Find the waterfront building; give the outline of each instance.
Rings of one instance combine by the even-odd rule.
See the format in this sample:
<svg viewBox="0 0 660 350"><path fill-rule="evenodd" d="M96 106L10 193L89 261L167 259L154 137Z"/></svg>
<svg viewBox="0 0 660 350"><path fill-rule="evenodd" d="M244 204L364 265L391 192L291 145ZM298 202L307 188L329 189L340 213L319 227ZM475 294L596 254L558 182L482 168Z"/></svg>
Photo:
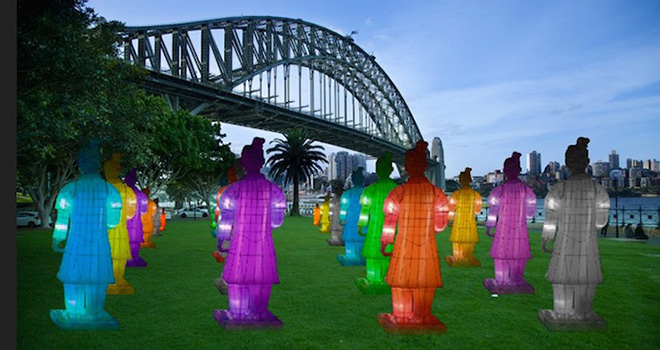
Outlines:
<svg viewBox="0 0 660 350"><path fill-rule="evenodd" d="M609 162L598 161L598 162L593 163L593 177L605 177L609 176L610 164Z"/></svg>
<svg viewBox="0 0 660 350"><path fill-rule="evenodd" d="M636 187L640 187L640 180L642 176L642 169L633 166L633 167L629 169L628 179L629 183L629 187L633 188Z"/></svg>
<svg viewBox="0 0 660 350"><path fill-rule="evenodd" d="M341 181L345 181L348 177L351 171L349 169L350 165L348 152L341 151L336 154L335 159L336 171L336 175L335 179L337 179Z"/></svg>
<svg viewBox="0 0 660 350"><path fill-rule="evenodd" d="M486 183L497 184L501 183L504 179L504 174L500 171L502 170L496 170L493 172L489 172L486 176Z"/></svg>
<svg viewBox="0 0 660 350"><path fill-rule="evenodd" d="M528 175L540 176L541 172L541 154L535 151L531 151L533 152L527 154L527 171Z"/></svg>
<svg viewBox="0 0 660 350"><path fill-rule="evenodd" d="M619 156L616 152L616 150L612 150L612 152L609 156L609 167L610 169L614 169L619 168Z"/></svg>

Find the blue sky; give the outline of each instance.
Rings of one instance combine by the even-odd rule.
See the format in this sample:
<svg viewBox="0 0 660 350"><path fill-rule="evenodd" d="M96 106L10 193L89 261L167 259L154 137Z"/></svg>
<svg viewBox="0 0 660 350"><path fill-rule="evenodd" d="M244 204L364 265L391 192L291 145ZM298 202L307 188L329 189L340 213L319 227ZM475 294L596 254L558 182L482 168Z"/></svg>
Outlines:
<svg viewBox="0 0 660 350"><path fill-rule="evenodd" d="M448 177L456 176L468 165L475 176L502 168L503 161L515 150L525 155L534 150L542 154L542 166L553 160L563 163L565 149L580 136L590 137L590 161L606 161L611 150L617 150L625 167L625 159L660 159L660 1L559 0L551 1L427 1L415 0L397 1L345 0L325 1L221 1L91 0L86 4L108 20L119 20L129 26L168 24L235 16L266 15L299 18L345 34L357 29L354 42L376 57L376 61L390 77L405 99L425 139L430 142L437 135L443 141ZM255 135L253 130L222 124L228 141L237 152ZM267 141L282 135L262 132ZM342 149L324 144L328 152ZM527 167L524 155L521 166Z"/></svg>

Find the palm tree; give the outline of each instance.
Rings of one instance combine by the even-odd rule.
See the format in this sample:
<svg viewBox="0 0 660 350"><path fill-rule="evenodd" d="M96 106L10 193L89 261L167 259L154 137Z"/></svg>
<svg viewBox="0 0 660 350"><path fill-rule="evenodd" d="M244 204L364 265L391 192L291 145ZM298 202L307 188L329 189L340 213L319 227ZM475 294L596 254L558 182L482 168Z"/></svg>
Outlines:
<svg viewBox="0 0 660 350"><path fill-rule="evenodd" d="M284 140L277 138L270 142L275 144L265 152L268 154L274 153L267 161L267 165L271 166L269 173L270 176L278 180L284 178L284 185L292 182L294 187L293 194L293 203L290 216L299 216L299 183L304 182L323 170L318 162L328 163L323 152L324 148L319 145L313 145L314 139L303 129L296 128L287 130L282 134L286 137Z"/></svg>

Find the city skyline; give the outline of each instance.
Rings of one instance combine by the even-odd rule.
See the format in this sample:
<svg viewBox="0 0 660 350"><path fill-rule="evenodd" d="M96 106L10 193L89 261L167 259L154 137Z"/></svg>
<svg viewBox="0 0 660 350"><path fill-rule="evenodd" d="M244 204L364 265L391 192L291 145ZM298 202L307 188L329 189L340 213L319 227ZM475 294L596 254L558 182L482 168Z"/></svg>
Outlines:
<svg viewBox="0 0 660 350"><path fill-rule="evenodd" d="M658 159L660 120L660 23L660 3L647 1L629 3L606 1L556 1L543 3L519 1L484 2L428 1L386 2L380 1L349 1L321 2L289 1L213 2L190 0L183 6L161 1L91 0L86 5L108 20L118 20L130 26L168 24L236 16L265 15L297 18L323 26L343 35L351 34L356 44L373 55L404 97L429 147L434 137L439 137L443 144L447 179L469 166L475 174L485 174L500 167L513 150L525 155L535 150L547 161L563 162L564 151L580 136L588 137L591 161L606 160L610 151L616 148L624 160L631 153L638 159ZM222 123L233 151L238 151L257 134L269 141L282 135ZM328 153L348 150L322 143Z"/></svg>

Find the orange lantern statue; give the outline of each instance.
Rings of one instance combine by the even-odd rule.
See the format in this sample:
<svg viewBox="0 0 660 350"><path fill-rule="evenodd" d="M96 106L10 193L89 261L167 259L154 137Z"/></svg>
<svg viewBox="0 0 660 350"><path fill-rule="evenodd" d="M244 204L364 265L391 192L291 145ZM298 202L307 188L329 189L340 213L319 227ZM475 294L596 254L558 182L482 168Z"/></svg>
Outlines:
<svg viewBox="0 0 660 350"><path fill-rule="evenodd" d="M436 288L442 287L442 282L435 233L445 229L448 219L448 200L443 191L429 182L424 173L427 167L427 142L418 141L415 148L405 152L405 169L410 177L405 184L398 186L390 192L384 204L385 222L381 239L381 252L385 255L392 255L385 281L392 287L392 313L380 313L377 320L388 333L446 333L446 326L431 313L431 309ZM385 252L387 245L394 243L392 254Z"/></svg>
<svg viewBox="0 0 660 350"><path fill-rule="evenodd" d="M157 210L157 206L155 202L150 197L150 190L147 186L143 191L148 201L147 211L142 215L143 235L144 240L141 244L141 248L155 248L156 246L152 239L153 234L154 230L153 217Z"/></svg>

